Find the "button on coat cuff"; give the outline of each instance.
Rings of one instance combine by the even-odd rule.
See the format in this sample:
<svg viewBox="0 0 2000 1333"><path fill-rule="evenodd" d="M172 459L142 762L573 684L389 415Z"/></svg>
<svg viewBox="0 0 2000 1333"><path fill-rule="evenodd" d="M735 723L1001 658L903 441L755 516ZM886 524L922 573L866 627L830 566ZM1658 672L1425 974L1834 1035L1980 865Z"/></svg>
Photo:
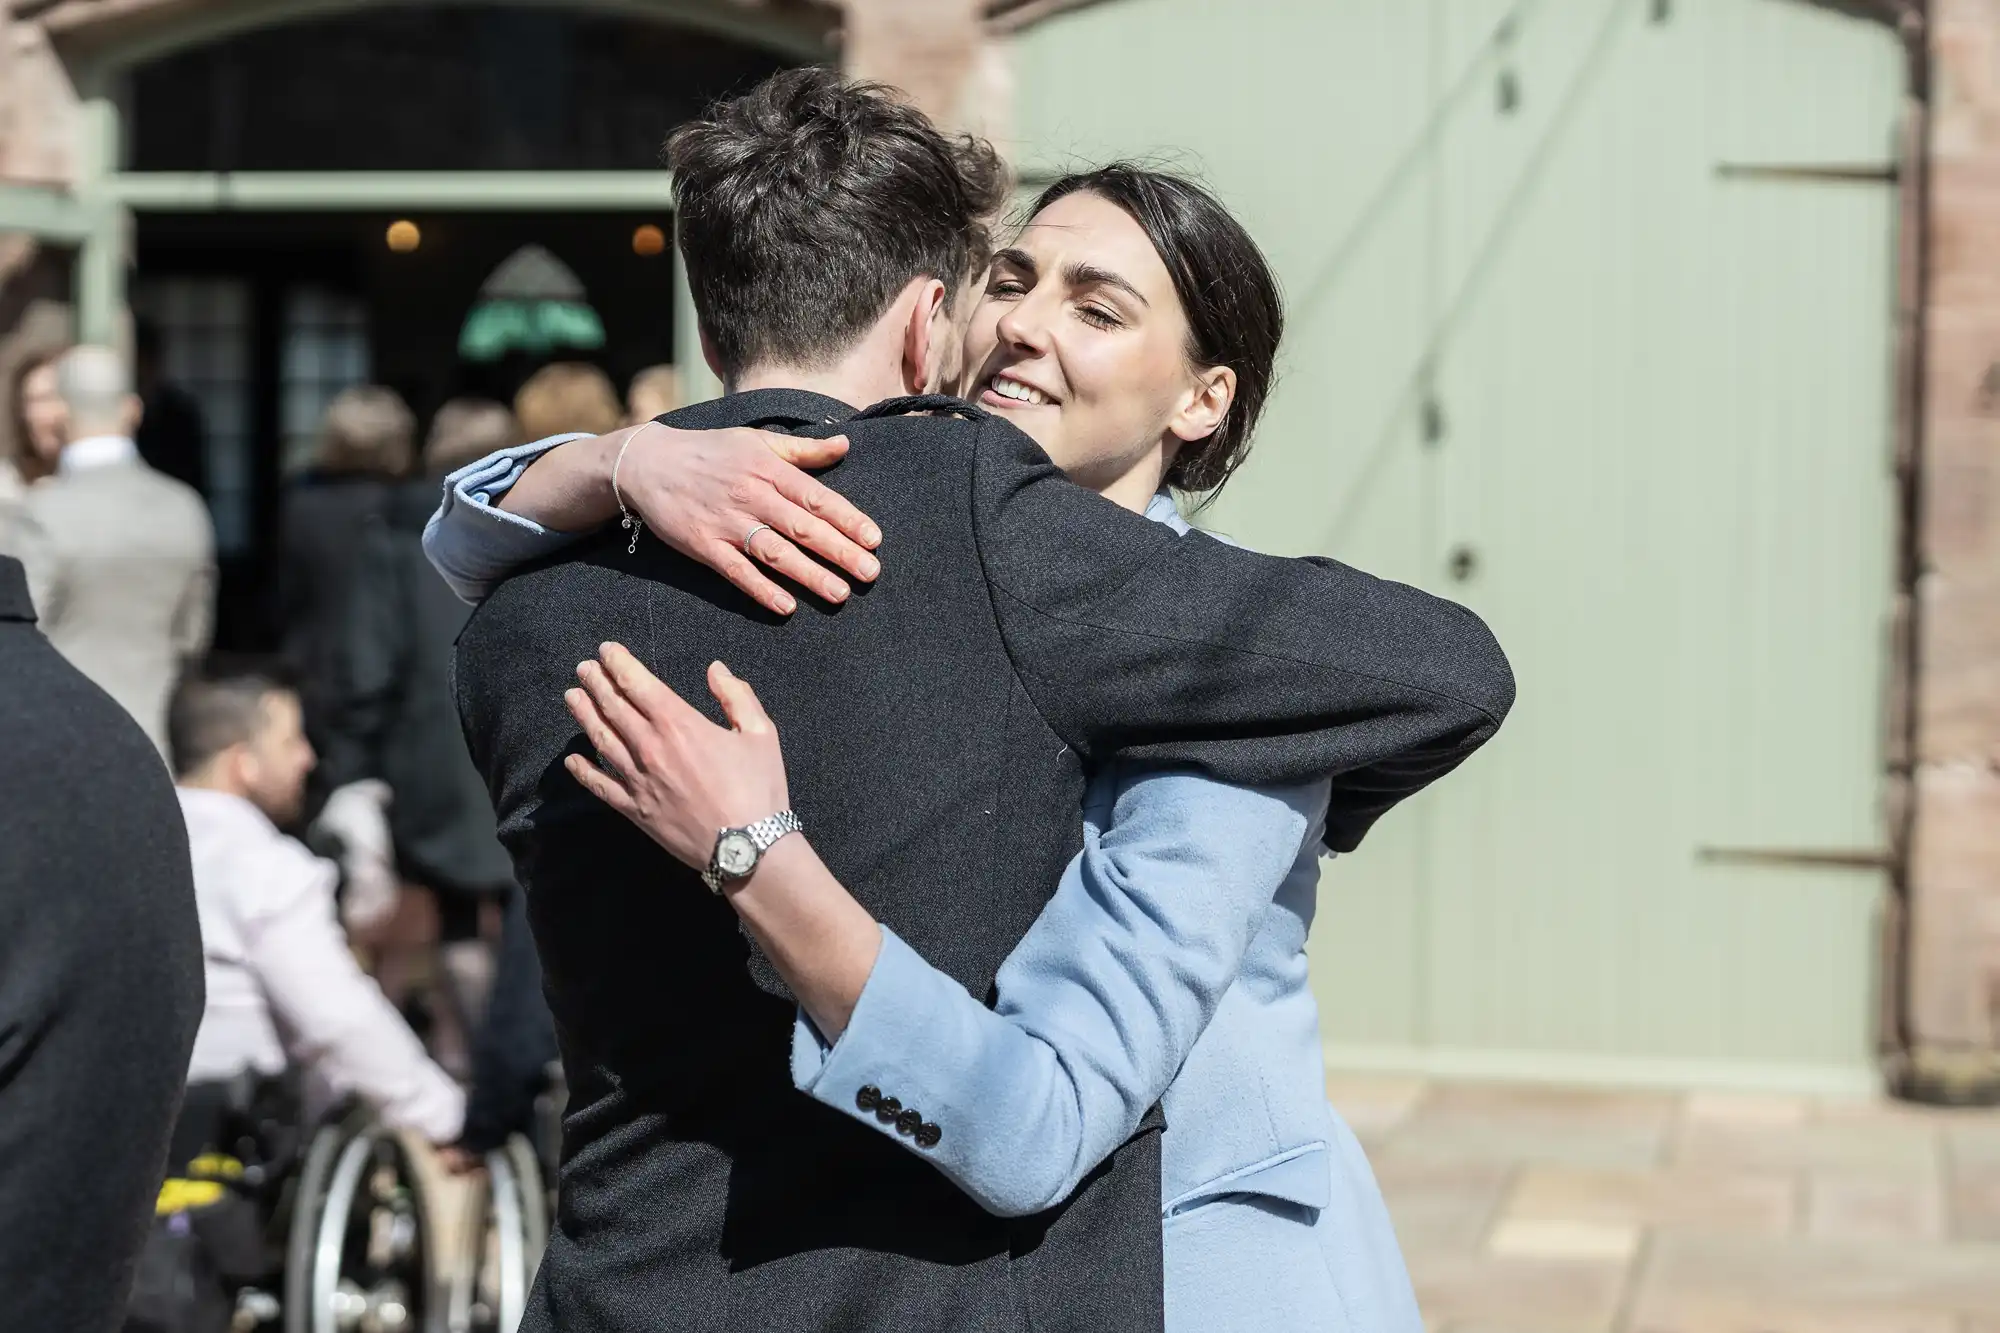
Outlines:
<svg viewBox="0 0 2000 1333"><path fill-rule="evenodd" d="M830 1045L801 1009L796 1015L791 1060L795 1088L887 1135L928 1150L945 1136L942 1131L920 1135L932 1110L922 1102L926 1089L913 1071L931 1064L923 1052L937 1039L936 1019L951 1006L972 1003L960 987L932 968L889 928L881 927L882 945L844 1033Z"/></svg>
<svg viewBox="0 0 2000 1333"><path fill-rule="evenodd" d="M880 951L844 1033L828 1047L802 1021L793 1050L794 1085L813 1099L868 1127L933 1165L990 1213L1020 1217L1046 1209L1068 1192L1079 1134L1073 1097L1047 1086L1048 1071L1027 1056L1042 1046L1037 1038L994 1014L885 927ZM921 1118L905 1135L896 1120L907 1109Z"/></svg>

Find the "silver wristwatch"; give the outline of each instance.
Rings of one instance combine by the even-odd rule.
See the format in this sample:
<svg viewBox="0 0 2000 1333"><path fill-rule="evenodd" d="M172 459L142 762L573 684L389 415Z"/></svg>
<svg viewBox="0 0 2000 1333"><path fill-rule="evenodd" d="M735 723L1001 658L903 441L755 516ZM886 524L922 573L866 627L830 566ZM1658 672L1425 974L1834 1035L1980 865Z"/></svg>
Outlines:
<svg viewBox="0 0 2000 1333"><path fill-rule="evenodd" d="M700 873L710 892L720 894L725 884L741 880L753 873L765 852L787 834L803 832L803 824L791 810L784 810L746 826L719 830L709 866Z"/></svg>

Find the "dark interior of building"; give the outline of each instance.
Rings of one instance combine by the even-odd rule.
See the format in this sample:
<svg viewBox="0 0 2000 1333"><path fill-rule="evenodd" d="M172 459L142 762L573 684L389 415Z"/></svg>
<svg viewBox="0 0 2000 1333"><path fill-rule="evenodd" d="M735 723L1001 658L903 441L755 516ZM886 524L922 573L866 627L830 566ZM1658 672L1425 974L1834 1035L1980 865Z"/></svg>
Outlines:
<svg viewBox="0 0 2000 1333"><path fill-rule="evenodd" d="M440 403L465 393L507 400L532 371L551 360L587 360L603 368L622 391L636 371L674 357L672 225L663 180L658 210L578 211L355 209L305 213L246 208L138 213L131 303L161 376L181 391L180 443L213 508L224 577L217 645L250 650L270 644L271 566L282 488L309 465L322 411L335 394L354 383L385 383L406 397L422 430ZM509 7L435 6L376 10L250 33L167 57L135 72L129 89L131 170L141 172L483 172L658 171L666 133L713 100L786 64L780 56L708 34L624 16ZM492 300L503 271L535 270L584 335L528 339L467 321Z"/></svg>

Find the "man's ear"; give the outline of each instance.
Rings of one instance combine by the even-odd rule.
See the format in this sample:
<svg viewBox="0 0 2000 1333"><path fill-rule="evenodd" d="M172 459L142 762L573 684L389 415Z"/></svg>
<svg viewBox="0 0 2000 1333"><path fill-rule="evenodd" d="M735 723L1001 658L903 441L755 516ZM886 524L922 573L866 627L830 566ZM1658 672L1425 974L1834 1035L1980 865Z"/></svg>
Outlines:
<svg viewBox="0 0 2000 1333"><path fill-rule="evenodd" d="M914 283L915 293L905 330L902 364L902 377L906 393L922 394L935 390L936 368L933 355L948 343L949 330L943 326L949 321L948 294L944 284L936 278L924 278Z"/></svg>
<svg viewBox="0 0 2000 1333"><path fill-rule="evenodd" d="M126 394L120 409L126 427L125 432L128 436L136 435L143 421L145 412L143 398L135 393Z"/></svg>

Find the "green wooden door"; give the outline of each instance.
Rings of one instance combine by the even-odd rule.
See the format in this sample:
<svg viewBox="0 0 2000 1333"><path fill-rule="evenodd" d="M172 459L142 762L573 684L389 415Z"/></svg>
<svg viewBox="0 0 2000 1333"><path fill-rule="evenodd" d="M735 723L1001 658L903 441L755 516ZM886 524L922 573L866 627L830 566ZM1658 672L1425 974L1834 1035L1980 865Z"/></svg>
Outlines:
<svg viewBox="0 0 2000 1333"><path fill-rule="evenodd" d="M1466 601L1490 619L1517 666L1522 701L1501 738L1462 772L1396 815L1327 877L1312 949L1328 1047L1344 1062L1595 1077L1849 1085L1868 1078L1878 874L1736 867L1702 858L1704 849L1879 847L1879 739L1892 538L1888 463L1894 200L1891 186L1740 174L1740 166L1886 164L1893 147L1902 73L1895 39L1881 26L1792 0L1265 0L1220 22L1202 0L1116 0L1036 28L1018 44L1018 159L1034 175L1117 154L1148 154L1204 173L1264 243L1283 276L1292 315L1282 381L1249 467L1205 521L1269 551L1325 552Z"/></svg>

